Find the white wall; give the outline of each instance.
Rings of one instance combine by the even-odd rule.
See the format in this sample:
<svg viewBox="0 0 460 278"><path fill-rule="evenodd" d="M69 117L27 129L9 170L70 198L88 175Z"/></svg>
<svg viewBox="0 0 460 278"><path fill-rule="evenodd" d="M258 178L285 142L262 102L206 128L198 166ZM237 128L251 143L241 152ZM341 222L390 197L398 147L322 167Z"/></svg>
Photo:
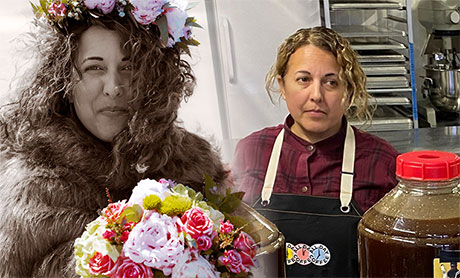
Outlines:
<svg viewBox="0 0 460 278"><path fill-rule="evenodd" d="M210 40L207 29L206 13L204 0L193 0L199 4L190 11L190 16L194 16L203 29L194 28L195 38L202 44L197 47L191 47L192 58L188 59L192 65L197 79L197 86L194 95L190 98L188 102L183 104L179 112L179 116L183 123L184 127L205 137L217 146L220 146L222 138L222 133L217 102L216 88L210 48ZM22 65L25 61L21 54L17 52L20 45L14 40L22 33L28 31L33 17L32 9L28 0L18 0L14 1L9 1L8 9L0 9L0 59L1 63L0 72L0 103L5 102L8 97L11 82L16 72L22 69ZM31 0L36 4L39 0Z"/></svg>
<svg viewBox="0 0 460 278"><path fill-rule="evenodd" d="M0 70L0 103L1 103L7 100L11 82L16 73L22 69L22 65L25 61L22 54L18 53L19 47L17 39L20 34L29 30L29 23L33 16L32 10L28 0L18 0L16 1L10 1L7 8L0 9L0 59L1 63Z"/></svg>
<svg viewBox="0 0 460 278"><path fill-rule="evenodd" d="M205 0L194 0L199 4L190 11L190 15L195 17L197 21L204 29L194 28L195 37L201 44L197 47L191 47L192 58L189 59L197 79L197 86L194 95L190 98L188 102L182 104L179 114L180 119L184 121L184 127L203 136L212 142L217 147L221 148L223 138L217 96L210 41L212 39L214 40L218 38L209 38L208 25L206 14Z"/></svg>

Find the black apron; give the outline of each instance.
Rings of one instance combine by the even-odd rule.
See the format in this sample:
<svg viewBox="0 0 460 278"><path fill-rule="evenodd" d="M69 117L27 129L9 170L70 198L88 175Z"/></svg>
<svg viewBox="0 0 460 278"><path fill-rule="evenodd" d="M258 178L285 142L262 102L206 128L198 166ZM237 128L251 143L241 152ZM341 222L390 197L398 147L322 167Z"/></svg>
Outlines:
<svg viewBox="0 0 460 278"><path fill-rule="evenodd" d="M285 261L287 277L359 277L358 255L357 248L357 225L363 213L352 198L352 183L353 179L355 143L353 129L347 123L347 129L344 147L344 153L342 166L340 199L317 196L308 196L292 194L272 194L273 187L285 129L282 129L275 142L266 175L261 197L256 202L253 206L257 211L274 223L286 238L285 249L286 256Z"/></svg>

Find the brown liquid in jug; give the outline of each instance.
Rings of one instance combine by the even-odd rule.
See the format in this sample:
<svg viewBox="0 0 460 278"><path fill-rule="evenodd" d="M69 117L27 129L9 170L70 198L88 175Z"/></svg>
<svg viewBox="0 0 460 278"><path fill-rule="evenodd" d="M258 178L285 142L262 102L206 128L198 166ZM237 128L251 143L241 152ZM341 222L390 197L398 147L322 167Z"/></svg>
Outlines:
<svg viewBox="0 0 460 278"><path fill-rule="evenodd" d="M369 264L361 263L361 277L433 277L433 259L439 256L440 249L451 250L459 250L459 217L426 220L418 219L411 219L384 215L375 210L370 210L367 218L372 222L372 218L379 220L371 223L359 223L358 232L360 234L359 247L360 262L373 262ZM371 224L373 229L365 228Z"/></svg>

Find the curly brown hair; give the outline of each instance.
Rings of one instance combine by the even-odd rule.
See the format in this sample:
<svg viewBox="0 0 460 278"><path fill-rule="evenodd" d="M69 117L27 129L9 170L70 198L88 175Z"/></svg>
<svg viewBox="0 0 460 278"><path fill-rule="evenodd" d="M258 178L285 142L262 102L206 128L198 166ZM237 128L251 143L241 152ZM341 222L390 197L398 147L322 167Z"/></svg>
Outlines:
<svg viewBox="0 0 460 278"><path fill-rule="evenodd" d="M348 40L342 37L333 30L325 27L301 28L290 36L279 46L276 61L267 74L265 79L266 83L265 87L273 103L272 93L279 93L279 90L275 87L277 76L284 77L288 69L288 63L291 55L299 48L306 45L312 45L333 54L340 68L339 73L339 79L345 83L346 90L344 94L344 101L348 101L349 106L345 112L346 118L352 118L363 119L367 121L371 120L373 108L368 102L370 96L366 89L366 77L359 63L357 54L352 48Z"/></svg>
<svg viewBox="0 0 460 278"><path fill-rule="evenodd" d="M91 138L93 144L100 144L102 148L107 148L112 154L113 166L108 176L114 180L136 179L154 175L166 174L165 170L184 174L186 166L179 163L187 159L177 159L171 164L171 155L179 153L178 148L184 148L198 137L187 132L177 124L177 115L181 101L192 95L195 83L195 79L190 64L180 57L187 51L177 46L164 48L159 38L159 30L148 30L135 25L132 20L119 18L115 20L108 17L89 19L86 23L71 27L69 35L58 32L46 23L36 20L38 31L31 34L34 47L37 51L38 65L30 75L30 81L19 90L18 100L2 107L0 122L0 133L13 149L35 148L34 141L38 137L49 136L43 133L44 128L58 121L63 122L74 128L76 136L86 139L92 137L79 121L70 100L75 86L78 82L75 73L80 74L76 66L78 43L81 34L91 26L96 25L118 32L125 43L124 46L129 53L133 69L132 82L133 98L130 102L131 107L138 107L129 121L127 127L114 138L110 146ZM203 169L220 183L226 174L217 155L208 142L199 141L202 157L196 157L196 167L205 166L213 169ZM134 170L145 167L148 172ZM182 182L187 182L186 176Z"/></svg>

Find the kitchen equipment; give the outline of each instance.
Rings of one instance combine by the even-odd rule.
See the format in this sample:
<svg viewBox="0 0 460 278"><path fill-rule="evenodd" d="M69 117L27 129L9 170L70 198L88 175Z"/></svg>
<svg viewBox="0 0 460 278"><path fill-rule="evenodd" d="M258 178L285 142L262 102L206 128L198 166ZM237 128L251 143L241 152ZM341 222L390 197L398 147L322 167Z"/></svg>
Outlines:
<svg viewBox="0 0 460 278"><path fill-rule="evenodd" d="M460 192L459 173L460 158L454 153L435 151L414 151L397 156L396 174L399 180L399 184L366 212L358 225L358 240L361 277L431 277L440 270L442 263L459 263L460 259L459 245L460 241Z"/></svg>
<svg viewBox="0 0 460 278"><path fill-rule="evenodd" d="M448 112L460 111L460 68L456 69L449 69L449 67L443 67L432 65L423 66L426 72L426 76L424 79L424 89L434 106L439 108L440 110Z"/></svg>
<svg viewBox="0 0 460 278"><path fill-rule="evenodd" d="M427 56L427 64L424 66L425 72L424 80L422 86L422 93L424 97L428 97L433 105L442 112L460 112L459 74L460 66L460 27L460 2L457 0L432 0L430 1L420 1L417 7L419 15L419 20L426 29L428 33L422 53Z"/></svg>
<svg viewBox="0 0 460 278"><path fill-rule="evenodd" d="M360 63L367 77L366 89L372 96L371 101L377 105L377 110L373 117L371 122L365 122L353 119L349 119L355 126L366 126L366 130L389 130L410 129L418 127L418 118L416 110L417 102L415 91L415 83L412 79L415 73L412 66L413 60L410 49L412 28L411 15L411 0L324 0L325 25L335 30L349 40L354 50L358 52ZM403 113L396 112L394 108L408 110Z"/></svg>

